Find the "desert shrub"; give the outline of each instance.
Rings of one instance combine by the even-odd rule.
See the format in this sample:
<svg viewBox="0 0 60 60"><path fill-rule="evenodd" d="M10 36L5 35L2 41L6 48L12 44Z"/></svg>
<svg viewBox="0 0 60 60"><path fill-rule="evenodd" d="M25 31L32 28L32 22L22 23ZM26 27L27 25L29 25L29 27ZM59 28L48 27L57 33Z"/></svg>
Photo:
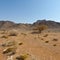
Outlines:
<svg viewBox="0 0 60 60"><path fill-rule="evenodd" d="M49 41L45 41L45 43L49 43Z"/></svg>
<svg viewBox="0 0 60 60"><path fill-rule="evenodd" d="M2 29L1 34L7 34L9 32L7 30L3 30Z"/></svg>
<svg viewBox="0 0 60 60"><path fill-rule="evenodd" d="M41 40L44 40L42 37Z"/></svg>
<svg viewBox="0 0 60 60"><path fill-rule="evenodd" d="M19 45L22 45L24 43L20 42Z"/></svg>
<svg viewBox="0 0 60 60"><path fill-rule="evenodd" d="M44 30L47 29L47 25L39 25L35 28L34 29L34 30L38 30L39 34L40 33Z"/></svg>
<svg viewBox="0 0 60 60"><path fill-rule="evenodd" d="M42 37L47 37L49 35L47 34Z"/></svg>
<svg viewBox="0 0 60 60"><path fill-rule="evenodd" d="M58 41L58 39L53 39L53 41Z"/></svg>
<svg viewBox="0 0 60 60"><path fill-rule="evenodd" d="M8 35L10 36L17 36L17 33L13 33L13 32Z"/></svg>
<svg viewBox="0 0 60 60"><path fill-rule="evenodd" d="M3 54L12 55L13 55L17 52L16 51L15 47L9 47L11 48L7 48L3 50Z"/></svg>
<svg viewBox="0 0 60 60"><path fill-rule="evenodd" d="M20 33L25 36L28 34L24 33Z"/></svg>
<svg viewBox="0 0 60 60"><path fill-rule="evenodd" d="M17 56L16 59L19 60L25 60L27 57L27 55L19 55L21 56Z"/></svg>
<svg viewBox="0 0 60 60"><path fill-rule="evenodd" d="M14 41L8 41L2 44L3 47L13 46L17 43Z"/></svg>
<svg viewBox="0 0 60 60"><path fill-rule="evenodd" d="M2 38L7 38L9 37L4 35L2 36L0 37Z"/></svg>
<svg viewBox="0 0 60 60"><path fill-rule="evenodd" d="M1 46L5 47L5 44L1 44Z"/></svg>
<svg viewBox="0 0 60 60"><path fill-rule="evenodd" d="M55 44L52 46L56 46L56 44Z"/></svg>
<svg viewBox="0 0 60 60"><path fill-rule="evenodd" d="M5 31L2 31L1 34L5 34Z"/></svg>

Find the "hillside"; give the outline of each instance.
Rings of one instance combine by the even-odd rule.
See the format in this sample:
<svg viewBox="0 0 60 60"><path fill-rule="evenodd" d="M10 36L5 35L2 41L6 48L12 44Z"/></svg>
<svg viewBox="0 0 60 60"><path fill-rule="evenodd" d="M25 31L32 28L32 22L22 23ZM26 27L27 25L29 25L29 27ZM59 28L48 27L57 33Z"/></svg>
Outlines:
<svg viewBox="0 0 60 60"><path fill-rule="evenodd" d="M9 21L0 21L0 60L60 60L60 23L59 22L49 21L43 20L39 20L37 21L32 24L28 24L16 23ZM44 31L39 34L39 32L37 33L32 33L37 31L33 30L34 27L40 26L41 25L47 25L49 29L44 30Z"/></svg>
<svg viewBox="0 0 60 60"><path fill-rule="evenodd" d="M32 27L35 27L42 24L42 25L46 25L50 28L60 28L60 23L58 22L56 22L48 20L38 20L32 24L26 24L20 23L16 23L9 21L0 21L0 30L8 29L6 30L11 29L17 29L30 30L34 28Z"/></svg>
<svg viewBox="0 0 60 60"><path fill-rule="evenodd" d="M58 22L53 21L49 20L38 20L32 24L34 25L32 26L37 26L43 24L41 25L46 25L50 28L60 28L60 23Z"/></svg>
<svg viewBox="0 0 60 60"><path fill-rule="evenodd" d="M1 30L3 31L0 31L0 60L56 60L60 60L60 32L56 32L54 31L55 32L48 31L50 32L46 31L48 32L43 32L40 34L31 34L31 31L25 31L21 30L23 31L18 30L14 29L16 30L11 30L5 31ZM23 56L25 56L23 57L24 59L21 58L21 54ZM18 58L18 59L15 58L19 57ZM25 57L27 58L25 59L24 57Z"/></svg>

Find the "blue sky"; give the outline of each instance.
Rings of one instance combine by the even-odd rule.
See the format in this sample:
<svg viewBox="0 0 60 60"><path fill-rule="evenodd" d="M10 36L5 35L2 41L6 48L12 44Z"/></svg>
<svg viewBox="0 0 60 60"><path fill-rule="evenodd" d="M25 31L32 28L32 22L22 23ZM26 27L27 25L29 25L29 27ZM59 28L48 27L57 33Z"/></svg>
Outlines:
<svg viewBox="0 0 60 60"><path fill-rule="evenodd" d="M36 21L37 20L45 19L59 21L60 23L60 0L0 0L0 20L9 20L20 23L32 23Z"/></svg>

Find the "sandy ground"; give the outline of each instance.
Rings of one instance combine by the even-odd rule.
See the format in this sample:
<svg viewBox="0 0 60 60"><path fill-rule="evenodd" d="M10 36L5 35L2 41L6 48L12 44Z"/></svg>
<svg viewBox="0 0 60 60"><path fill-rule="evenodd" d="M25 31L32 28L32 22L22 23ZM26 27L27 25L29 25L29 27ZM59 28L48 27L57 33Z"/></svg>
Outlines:
<svg viewBox="0 0 60 60"><path fill-rule="evenodd" d="M2 44L8 41L16 41L16 43L17 44L16 47L18 48L16 49L16 54L15 55L13 55L13 57L14 59L13 60L17 60L15 59L16 56L20 55L20 54L29 54L29 57L26 60L60 60L60 32L44 32L40 34L31 34L31 31L24 31L24 32L23 31L17 31L18 33L17 36L9 36L9 33L10 31L7 32L6 33L3 33L2 31L0 31L0 60L7 60L8 57L7 57L7 55L3 54L3 51L6 47L3 47L1 45ZM4 35L7 36L7 38L1 38L2 36L4 36ZM19 42L22 42L23 43L22 45L18 45ZM56 39L54 40L54 39ZM47 36L46 36L47 35ZM55 41L56 40L56 41ZM48 41L48 42L47 41Z"/></svg>

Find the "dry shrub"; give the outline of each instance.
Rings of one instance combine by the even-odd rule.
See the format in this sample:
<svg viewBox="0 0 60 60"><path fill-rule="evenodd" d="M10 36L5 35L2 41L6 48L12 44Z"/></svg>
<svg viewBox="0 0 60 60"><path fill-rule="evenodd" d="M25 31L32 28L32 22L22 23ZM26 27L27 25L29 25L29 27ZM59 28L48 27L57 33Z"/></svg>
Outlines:
<svg viewBox="0 0 60 60"><path fill-rule="evenodd" d="M42 37L41 40L44 40Z"/></svg>
<svg viewBox="0 0 60 60"><path fill-rule="evenodd" d="M24 33L20 33L25 36L28 34Z"/></svg>
<svg viewBox="0 0 60 60"><path fill-rule="evenodd" d="M56 46L56 44L55 44L52 46Z"/></svg>
<svg viewBox="0 0 60 60"><path fill-rule="evenodd" d="M5 34L5 31L1 31L1 34Z"/></svg>
<svg viewBox="0 0 60 60"><path fill-rule="evenodd" d="M3 47L7 47L16 45L16 42L14 41L8 41L2 44Z"/></svg>
<svg viewBox="0 0 60 60"><path fill-rule="evenodd" d="M12 32L8 35L11 36L17 36L17 33Z"/></svg>
<svg viewBox="0 0 60 60"><path fill-rule="evenodd" d="M34 29L34 30L38 30L39 34L40 33L44 30L47 29L47 25L39 25L35 28Z"/></svg>
<svg viewBox="0 0 60 60"><path fill-rule="evenodd" d="M5 39L9 37L4 35L2 36L1 37L1 38L5 38Z"/></svg>
<svg viewBox="0 0 60 60"><path fill-rule="evenodd" d="M7 48L3 50L3 54L10 55L14 55L16 52L16 48L14 47L10 47L8 48Z"/></svg>
<svg viewBox="0 0 60 60"><path fill-rule="evenodd" d="M45 43L49 43L49 41L45 41Z"/></svg>
<svg viewBox="0 0 60 60"><path fill-rule="evenodd" d="M49 35L47 34L42 37L47 37Z"/></svg>
<svg viewBox="0 0 60 60"><path fill-rule="evenodd" d="M54 38L53 41L57 41L59 40Z"/></svg>
<svg viewBox="0 0 60 60"><path fill-rule="evenodd" d="M24 43L20 42L19 45L22 45Z"/></svg>
<svg viewBox="0 0 60 60"><path fill-rule="evenodd" d="M26 53L25 55L21 55L16 57L17 60L25 60L26 59L28 55Z"/></svg>

